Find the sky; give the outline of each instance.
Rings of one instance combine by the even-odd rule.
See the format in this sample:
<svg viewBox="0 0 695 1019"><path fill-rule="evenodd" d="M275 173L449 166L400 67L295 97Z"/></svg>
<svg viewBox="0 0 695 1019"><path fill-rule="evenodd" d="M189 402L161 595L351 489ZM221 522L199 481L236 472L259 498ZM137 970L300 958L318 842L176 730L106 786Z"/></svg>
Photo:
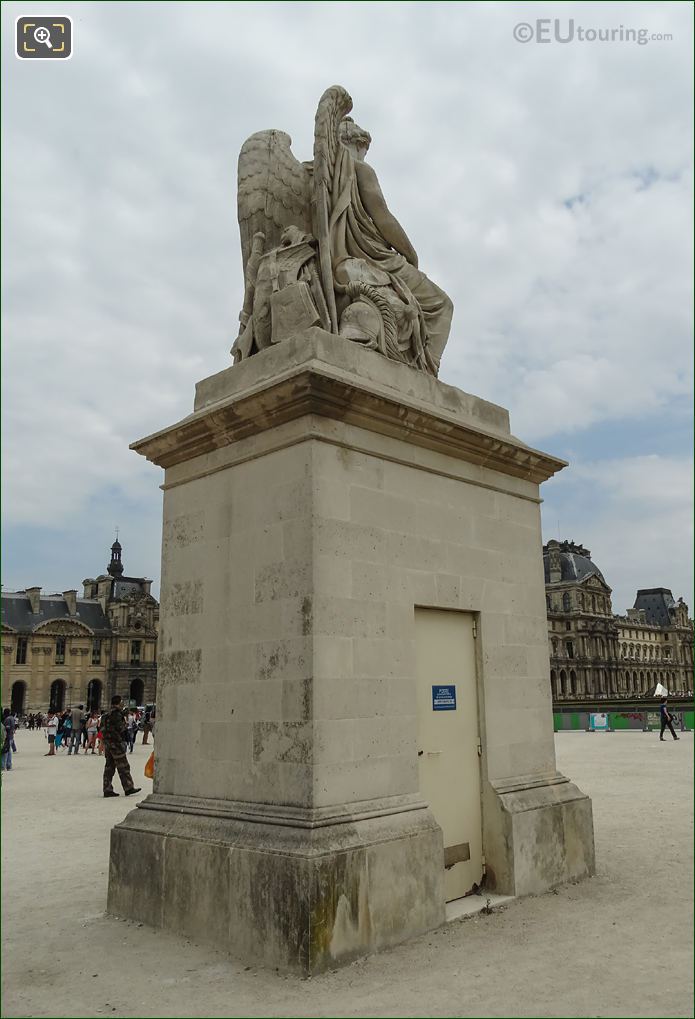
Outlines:
<svg viewBox="0 0 695 1019"><path fill-rule="evenodd" d="M544 540L561 537L585 544L613 590L613 611L625 612L638 588L665 586L692 605L692 6L684 3L64 3L58 7L2 4L3 422L3 589L40 585L48 593L75 587L104 570L118 526L126 573L160 579L162 471L128 449L130 443L191 413L195 382L228 366L242 300L241 258L236 213L236 163L244 138L267 127L289 132L297 159L311 159L316 103L327 86L341 83L354 98L353 117L373 135L369 156L389 204L418 250L420 265L454 300L454 322L439 374L442 381L509 408L513 434L571 464L541 488ZM18 60L14 54L14 22L19 15L69 15L73 20L73 56L67 61Z"/></svg>

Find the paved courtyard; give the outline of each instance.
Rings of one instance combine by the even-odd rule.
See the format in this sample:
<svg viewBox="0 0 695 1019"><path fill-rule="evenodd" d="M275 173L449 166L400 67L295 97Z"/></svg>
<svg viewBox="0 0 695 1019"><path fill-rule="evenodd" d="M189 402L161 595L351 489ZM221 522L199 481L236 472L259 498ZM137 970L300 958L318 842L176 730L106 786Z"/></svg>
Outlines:
<svg viewBox="0 0 695 1019"><path fill-rule="evenodd" d="M105 915L109 830L133 807L136 798L102 799L100 758L46 758L43 734L20 732L14 770L2 778L3 876L3 1017L88 1017L99 1016L216 1017L233 1016L587 1016L693 1016L693 735L684 733L678 745L641 732L556 734L558 767L593 798L598 870L595 878L540 897L516 901L497 912L459 921L377 956L308 981L244 966L205 946ZM142 775L148 749L138 745L130 760L144 796L152 786Z"/></svg>

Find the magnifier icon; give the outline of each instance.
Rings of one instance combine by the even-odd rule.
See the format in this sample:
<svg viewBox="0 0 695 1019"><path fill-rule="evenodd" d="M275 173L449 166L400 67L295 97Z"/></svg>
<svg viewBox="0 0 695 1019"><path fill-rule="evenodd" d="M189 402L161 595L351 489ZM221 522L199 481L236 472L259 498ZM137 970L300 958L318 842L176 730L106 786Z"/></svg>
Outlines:
<svg viewBox="0 0 695 1019"><path fill-rule="evenodd" d="M46 27L40 26L34 30L34 39L39 43L43 43L50 49L52 48L49 31Z"/></svg>

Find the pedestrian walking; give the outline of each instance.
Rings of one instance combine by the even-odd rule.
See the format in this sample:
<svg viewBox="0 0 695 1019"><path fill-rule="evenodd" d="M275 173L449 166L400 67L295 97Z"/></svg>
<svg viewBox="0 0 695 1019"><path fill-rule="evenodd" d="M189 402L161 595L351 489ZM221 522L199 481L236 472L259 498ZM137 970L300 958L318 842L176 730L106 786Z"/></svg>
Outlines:
<svg viewBox="0 0 695 1019"><path fill-rule="evenodd" d="M660 736L660 740L663 741L665 728L668 727L674 740L678 740L679 738L676 734L673 725L673 717L668 709L667 697L663 697L660 706L660 719L661 725Z"/></svg>
<svg viewBox="0 0 695 1019"><path fill-rule="evenodd" d="M70 718L71 732L70 743L68 749L68 757L72 752L76 756L78 755L82 739L82 726L84 719L84 705L81 704L72 709Z"/></svg>
<svg viewBox="0 0 695 1019"><path fill-rule="evenodd" d="M126 738L129 752L132 753L134 749L138 729L137 716L131 712L127 715L126 722Z"/></svg>
<svg viewBox="0 0 695 1019"><path fill-rule="evenodd" d="M122 698L118 695L113 695L111 702L111 709L103 714L101 718L101 731L103 735L105 754L105 765L103 777L103 797L112 797L120 795L113 790L112 780L117 769L125 796L134 794L142 790L134 785L126 755L125 740L126 723L122 707Z"/></svg>
<svg viewBox="0 0 695 1019"><path fill-rule="evenodd" d="M143 737L142 744L143 746L148 744L148 739L149 735L152 730L151 715L151 708L146 707L144 714L143 731Z"/></svg>
<svg viewBox="0 0 695 1019"><path fill-rule="evenodd" d="M54 711L49 711L46 727L46 732L49 748L48 752L43 756L55 756L55 744L59 721L58 715Z"/></svg>
<svg viewBox="0 0 695 1019"><path fill-rule="evenodd" d="M67 743L70 733L71 725L70 712L67 710L60 714L58 724L55 741L55 747L56 751L61 748L63 742Z"/></svg>
<svg viewBox="0 0 695 1019"><path fill-rule="evenodd" d="M12 770L12 751L14 742L15 720L9 708L3 709L2 722L2 730L0 733L0 739L2 739L2 746L0 754L0 770L5 771Z"/></svg>
<svg viewBox="0 0 695 1019"><path fill-rule="evenodd" d="M90 749L92 755L95 754L96 743L99 721L97 714L93 711L87 721L87 743L84 749L85 755Z"/></svg>

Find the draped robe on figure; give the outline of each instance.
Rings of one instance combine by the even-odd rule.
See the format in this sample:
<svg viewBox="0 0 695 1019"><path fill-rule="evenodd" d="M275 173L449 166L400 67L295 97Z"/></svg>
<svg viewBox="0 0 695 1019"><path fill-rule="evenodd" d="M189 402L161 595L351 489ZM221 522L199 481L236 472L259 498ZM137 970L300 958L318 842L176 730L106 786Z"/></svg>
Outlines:
<svg viewBox="0 0 695 1019"><path fill-rule="evenodd" d="M412 347L415 357L432 363L436 373L450 330L453 307L449 297L423 273L408 262L406 258L391 247L365 209L360 193L354 155L341 143L336 157L335 170L332 181L331 212L329 223L331 255L334 273L340 281L340 266L347 258L361 259L386 274L389 283L404 305L399 334L400 346ZM401 359L407 361L412 359L401 354Z"/></svg>

